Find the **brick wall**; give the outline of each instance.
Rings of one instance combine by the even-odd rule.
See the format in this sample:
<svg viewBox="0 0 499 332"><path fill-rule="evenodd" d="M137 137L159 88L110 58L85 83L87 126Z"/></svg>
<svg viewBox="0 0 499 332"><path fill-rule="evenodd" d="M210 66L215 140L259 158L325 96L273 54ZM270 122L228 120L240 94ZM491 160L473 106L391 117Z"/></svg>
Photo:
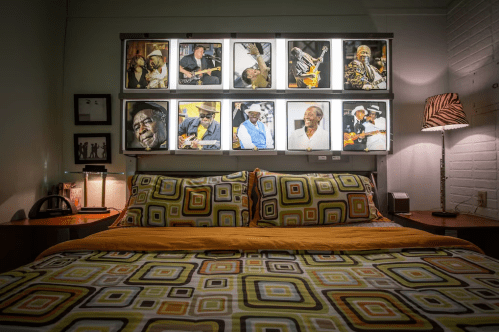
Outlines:
<svg viewBox="0 0 499 332"><path fill-rule="evenodd" d="M498 198L499 184L498 168L499 164L499 29L499 0L485 0L481 1L461 0L452 2L447 15L447 40L449 79L450 92L455 92L459 94L470 124L467 128L447 132L446 137L447 205L447 210L452 210L457 206L461 212L472 212L499 220L499 202ZM487 191L487 208L477 207L477 191Z"/></svg>

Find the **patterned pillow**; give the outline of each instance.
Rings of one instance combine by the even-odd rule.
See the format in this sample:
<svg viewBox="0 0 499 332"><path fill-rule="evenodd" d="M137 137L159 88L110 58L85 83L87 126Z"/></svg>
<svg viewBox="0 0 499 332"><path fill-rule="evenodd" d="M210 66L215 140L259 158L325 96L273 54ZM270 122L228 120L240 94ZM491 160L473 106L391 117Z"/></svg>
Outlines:
<svg viewBox="0 0 499 332"><path fill-rule="evenodd" d="M374 203L371 181L366 177L350 174L313 174L293 175L274 173L257 169L254 172L255 184L259 198L255 214L249 226L270 227L319 226L332 226L351 222L368 221L378 217L379 213Z"/></svg>
<svg viewBox="0 0 499 332"><path fill-rule="evenodd" d="M115 223L115 227L137 226L141 227L206 226L248 226L249 221L248 178L248 171L243 171L223 176L219 176L196 178L176 178L158 175L146 175L142 174L136 175L131 179L130 198L126 211L121 220Z"/></svg>

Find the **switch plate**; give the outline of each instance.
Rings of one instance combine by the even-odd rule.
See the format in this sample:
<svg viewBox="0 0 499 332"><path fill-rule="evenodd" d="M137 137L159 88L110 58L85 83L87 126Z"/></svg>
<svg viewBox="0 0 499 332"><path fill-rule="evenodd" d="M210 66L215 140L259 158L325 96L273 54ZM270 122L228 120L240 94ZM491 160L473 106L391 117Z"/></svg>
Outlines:
<svg viewBox="0 0 499 332"><path fill-rule="evenodd" d="M487 205L487 192L485 191L478 191L478 207L486 207Z"/></svg>

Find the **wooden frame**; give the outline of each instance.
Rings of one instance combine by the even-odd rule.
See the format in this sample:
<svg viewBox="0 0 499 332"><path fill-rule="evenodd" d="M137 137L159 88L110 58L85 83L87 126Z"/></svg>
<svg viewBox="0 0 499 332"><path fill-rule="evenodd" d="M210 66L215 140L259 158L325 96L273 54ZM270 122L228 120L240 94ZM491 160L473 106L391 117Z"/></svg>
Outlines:
<svg viewBox="0 0 499 332"><path fill-rule="evenodd" d="M74 134L74 150L75 164L111 164L111 133L91 133L89 134ZM97 144L96 148L93 144ZM85 149L85 143L87 144Z"/></svg>
<svg viewBox="0 0 499 332"><path fill-rule="evenodd" d="M111 94L74 94L74 107L75 125L111 125Z"/></svg>

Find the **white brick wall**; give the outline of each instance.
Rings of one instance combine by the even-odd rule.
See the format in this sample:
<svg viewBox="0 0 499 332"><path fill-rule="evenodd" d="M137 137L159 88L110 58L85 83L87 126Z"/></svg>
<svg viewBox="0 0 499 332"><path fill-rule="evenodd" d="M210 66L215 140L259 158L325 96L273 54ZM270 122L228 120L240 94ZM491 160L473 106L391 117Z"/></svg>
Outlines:
<svg viewBox="0 0 499 332"><path fill-rule="evenodd" d="M459 94L471 127L446 133L446 145L447 205L449 211L453 210L457 204L461 212L472 212L499 220L499 176L498 172L499 160L499 88L493 88L494 83L499 83L499 0L483 0L479 1L465 0L453 2L447 16L447 41L449 76L449 92L455 92ZM477 191L487 191L487 208L477 207Z"/></svg>

